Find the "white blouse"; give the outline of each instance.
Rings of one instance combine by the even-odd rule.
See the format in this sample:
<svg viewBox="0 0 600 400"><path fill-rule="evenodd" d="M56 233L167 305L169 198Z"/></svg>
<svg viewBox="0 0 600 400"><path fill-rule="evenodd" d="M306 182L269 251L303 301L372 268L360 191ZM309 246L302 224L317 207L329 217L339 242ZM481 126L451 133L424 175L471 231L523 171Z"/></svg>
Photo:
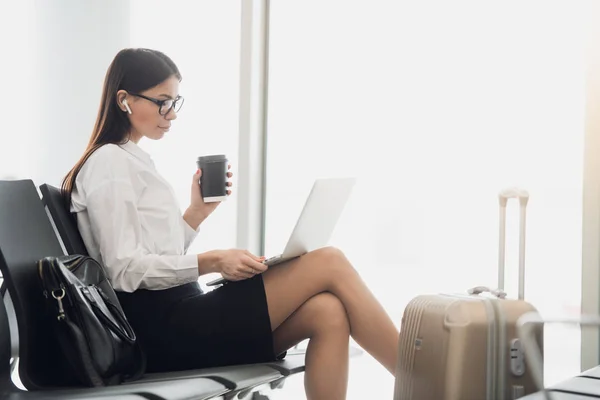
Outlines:
<svg viewBox="0 0 600 400"><path fill-rule="evenodd" d="M95 151L85 163L78 175L72 195L71 211L76 213L79 230L89 254L104 265L115 290L131 292L139 288L159 290L198 280L198 262L196 254L186 255L186 251L199 232L187 224L183 218L172 187L158 173L150 156L132 141L122 145L108 144Z"/></svg>

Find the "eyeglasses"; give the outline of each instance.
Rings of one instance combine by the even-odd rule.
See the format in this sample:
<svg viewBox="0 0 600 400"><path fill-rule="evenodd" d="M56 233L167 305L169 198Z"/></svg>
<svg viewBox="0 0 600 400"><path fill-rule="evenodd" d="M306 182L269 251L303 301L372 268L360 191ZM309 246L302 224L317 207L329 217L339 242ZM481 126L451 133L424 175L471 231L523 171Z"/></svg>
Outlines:
<svg viewBox="0 0 600 400"><path fill-rule="evenodd" d="M174 99L164 99L162 100L149 97L139 94L133 93L129 93L130 95L142 98L152 102L159 106L159 114L163 116L167 115L172 109L177 113L181 108L184 102L184 97L178 96Z"/></svg>

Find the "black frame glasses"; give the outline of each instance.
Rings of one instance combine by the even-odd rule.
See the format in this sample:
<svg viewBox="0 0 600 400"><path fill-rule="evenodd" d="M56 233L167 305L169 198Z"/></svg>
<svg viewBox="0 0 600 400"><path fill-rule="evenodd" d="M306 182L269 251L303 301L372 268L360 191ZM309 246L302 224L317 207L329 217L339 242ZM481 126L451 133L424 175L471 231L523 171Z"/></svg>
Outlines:
<svg viewBox="0 0 600 400"><path fill-rule="evenodd" d="M138 97L145 99L154 103L159 107L158 111L160 115L164 116L168 114L172 109L177 113L181 108L184 102L184 98L182 96L178 96L174 99L158 99L135 93L129 93L130 95ZM166 102L173 102L164 112L164 108Z"/></svg>

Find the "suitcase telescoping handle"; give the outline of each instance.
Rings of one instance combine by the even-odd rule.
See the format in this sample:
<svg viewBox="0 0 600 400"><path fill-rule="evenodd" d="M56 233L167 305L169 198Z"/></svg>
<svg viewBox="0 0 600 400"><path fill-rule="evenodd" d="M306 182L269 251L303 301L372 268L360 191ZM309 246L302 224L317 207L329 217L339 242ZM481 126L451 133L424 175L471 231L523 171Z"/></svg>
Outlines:
<svg viewBox="0 0 600 400"><path fill-rule="evenodd" d="M525 261L526 217L526 210L529 198L529 194L526 190L515 188L510 188L501 191L498 195L499 203L499 243L498 266L498 289L502 291L505 289L505 263L506 241L506 207L509 200L513 198L518 200L520 208L519 241L519 274L518 297L520 300L524 300L525 282Z"/></svg>
<svg viewBox="0 0 600 400"><path fill-rule="evenodd" d="M546 400L552 400L550 393L545 387L543 372L543 358L539 344L536 340L535 329L536 325L542 325L550 323L573 324L583 327L596 327L600 326L600 315L583 314L579 316L558 318L543 318L538 312L532 311L522 315L517 322L517 333L523 345L523 349L526 360L526 363L539 390L543 391Z"/></svg>

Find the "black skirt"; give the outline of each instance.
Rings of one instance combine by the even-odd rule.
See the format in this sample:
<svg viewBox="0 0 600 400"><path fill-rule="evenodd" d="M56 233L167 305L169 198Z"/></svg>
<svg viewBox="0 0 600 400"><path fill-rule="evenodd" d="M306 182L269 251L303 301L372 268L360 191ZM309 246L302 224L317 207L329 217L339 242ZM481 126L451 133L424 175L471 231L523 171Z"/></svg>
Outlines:
<svg viewBox="0 0 600 400"><path fill-rule="evenodd" d="M158 372L266 362L272 361L282 358L285 354L275 355L272 334L262 276L258 275L250 279L230 283L204 294L197 282L187 284L164 290L151 290L139 289L132 293L116 292L126 315L134 330L147 357L147 372Z"/></svg>

